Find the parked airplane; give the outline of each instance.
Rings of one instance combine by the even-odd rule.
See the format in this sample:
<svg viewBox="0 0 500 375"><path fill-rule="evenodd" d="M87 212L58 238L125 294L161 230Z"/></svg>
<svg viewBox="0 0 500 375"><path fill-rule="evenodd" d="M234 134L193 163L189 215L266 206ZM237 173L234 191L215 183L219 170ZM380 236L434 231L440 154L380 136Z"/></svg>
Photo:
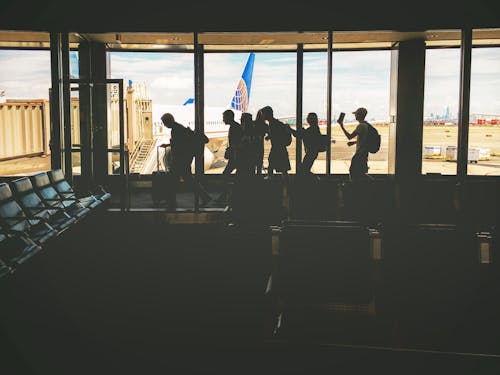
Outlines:
<svg viewBox="0 0 500 375"><path fill-rule="evenodd" d="M248 111L250 98L253 72L255 57L255 53L251 52L248 57L240 79L239 79L233 96L226 107L216 107L206 106L204 109L204 121L205 127L204 131L208 138L216 142L218 138L222 147L222 143L227 137L229 126L223 123L222 118L222 114L225 110L230 109L234 111L236 121L239 121L242 113ZM195 102L195 98L188 98L183 104L176 107L168 108L174 116L177 122L194 129L195 125L194 120ZM218 157L214 153L214 147L205 146L204 155L204 162L205 170L209 170ZM151 173L156 166L156 152L153 152L149 161L144 166L142 173ZM155 147L159 146L166 141L166 137L158 137ZM167 159L169 150L167 148L167 154L161 159Z"/></svg>
<svg viewBox="0 0 500 375"><path fill-rule="evenodd" d="M208 138L224 137L227 136L228 126L222 122L222 114L225 110L230 109L234 111L236 121L240 121L241 113L248 111L251 91L252 80L255 57L255 53L251 52L249 55L240 79L238 81L234 94L227 107L217 107L205 106L204 111L204 121L205 127L204 131ZM194 129L195 125L194 122L195 98L188 98L182 105L177 108L173 114L177 122Z"/></svg>

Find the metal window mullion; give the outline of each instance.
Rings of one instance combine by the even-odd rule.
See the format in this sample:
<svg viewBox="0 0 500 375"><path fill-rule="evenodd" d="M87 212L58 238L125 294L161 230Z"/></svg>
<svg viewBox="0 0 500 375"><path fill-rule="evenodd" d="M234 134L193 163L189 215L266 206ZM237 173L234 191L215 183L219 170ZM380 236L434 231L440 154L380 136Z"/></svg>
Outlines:
<svg viewBox="0 0 500 375"><path fill-rule="evenodd" d="M63 107L63 113L62 120L63 118L64 162L64 173L67 180L73 184L72 158L71 129L71 96L70 83L69 60L69 40L68 33L61 33L61 68Z"/></svg>
<svg viewBox="0 0 500 375"><path fill-rule="evenodd" d="M472 30L470 27L462 29L461 48L460 95L459 110L459 118L458 125L459 129L458 134L457 161L457 175L459 183L463 181L467 175L468 151L469 121L470 99L471 69Z"/></svg>
<svg viewBox="0 0 500 375"><path fill-rule="evenodd" d="M296 89L296 128L298 132L296 139L296 174L302 169L302 139L300 135L300 132L302 128L303 108L303 44L297 44L297 66Z"/></svg>
<svg viewBox="0 0 500 375"><path fill-rule="evenodd" d="M61 68L61 33L51 33L50 36L51 62L51 77L50 102L51 127L50 136L51 168L54 169L58 169L62 167L61 127L63 111L62 110L62 103L61 99L62 95L62 88L61 79L62 75Z"/></svg>
<svg viewBox="0 0 500 375"><path fill-rule="evenodd" d="M332 54L333 32L328 30L328 47L327 52L328 56L327 69L327 138L331 140L332 128L331 130L332 108ZM326 174L329 175L331 174L331 143L330 141L326 150Z"/></svg>
<svg viewBox="0 0 500 375"><path fill-rule="evenodd" d="M203 45L199 44L198 34L196 31L194 34L194 78L195 86L194 84L195 96L195 130L204 133L204 74ZM194 178L196 183L198 183L200 175L204 173L204 157L203 154L201 156L197 155L195 157L195 174ZM194 211L199 213L199 193L197 189L194 189Z"/></svg>

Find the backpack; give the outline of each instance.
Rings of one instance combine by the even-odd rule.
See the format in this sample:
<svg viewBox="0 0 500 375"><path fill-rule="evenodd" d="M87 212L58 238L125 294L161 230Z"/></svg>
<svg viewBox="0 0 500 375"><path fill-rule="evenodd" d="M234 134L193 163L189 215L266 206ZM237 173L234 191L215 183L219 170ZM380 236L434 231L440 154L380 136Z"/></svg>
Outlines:
<svg viewBox="0 0 500 375"><path fill-rule="evenodd" d="M191 143L192 155L198 155L203 153L203 149L204 145L208 143L209 141L208 137L203 133L198 131L194 131L190 128L189 127L185 127L186 131L186 134L188 138L190 143Z"/></svg>
<svg viewBox="0 0 500 375"><path fill-rule="evenodd" d="M283 125L283 129L282 127L283 133L283 141L286 146L287 146L291 145L292 141L292 135L290 130L287 125Z"/></svg>
<svg viewBox="0 0 500 375"><path fill-rule="evenodd" d="M376 153L379 151L381 142L381 138L379 133L376 128L371 125L370 123L366 122L368 126L368 132L366 141L367 145L367 148L370 153Z"/></svg>
<svg viewBox="0 0 500 375"><path fill-rule="evenodd" d="M330 142L329 143L329 139L328 135L324 135L322 134L319 139L318 150L318 152L325 152L327 149Z"/></svg>

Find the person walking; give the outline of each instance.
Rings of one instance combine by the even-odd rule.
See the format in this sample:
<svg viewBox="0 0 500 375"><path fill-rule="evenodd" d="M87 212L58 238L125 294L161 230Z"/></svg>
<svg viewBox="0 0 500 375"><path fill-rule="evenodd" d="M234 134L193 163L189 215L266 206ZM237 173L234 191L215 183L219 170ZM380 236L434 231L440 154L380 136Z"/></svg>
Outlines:
<svg viewBox="0 0 500 375"><path fill-rule="evenodd" d="M318 117L316 113L310 112L307 116L306 120L309 126L306 128L297 129L289 128L295 137L300 136L303 140L306 152L302 161L300 173L308 175L312 174L311 169L320 151L326 151L326 142L325 137L321 134L318 123Z"/></svg>
<svg viewBox="0 0 500 375"><path fill-rule="evenodd" d="M263 170L264 150L265 138L269 133L269 127L266 123L263 117L262 108L257 113L255 118L254 125L255 132L256 138L256 171L257 175L261 175Z"/></svg>
<svg viewBox="0 0 500 375"><path fill-rule="evenodd" d="M291 132L290 127L285 124L274 117L273 110L270 106L265 106L262 110L264 120L268 122L269 128L269 138L271 142L271 148L269 156L268 175L271 176L275 171L280 172L284 175L288 175L288 172L291 168L287 148L291 143Z"/></svg>
<svg viewBox="0 0 500 375"><path fill-rule="evenodd" d="M241 117L242 137L240 145L238 160L238 174L242 176L248 176L255 175L258 150L258 141L255 129L254 122L250 113L242 113Z"/></svg>
<svg viewBox="0 0 500 375"><path fill-rule="evenodd" d="M165 113L161 118L162 123L171 130L170 144L163 144L162 147L166 147L170 146L171 155L171 169L176 186L181 177L185 184L198 194L201 199L201 205L206 205L211 199L211 197L202 185L194 179L191 169L191 165L195 154L199 151L200 143L208 142L208 138L203 134L201 138L206 139L202 142L199 141L200 137L195 132L179 123L176 122L174 116L170 113ZM176 202L169 202L175 209L177 205Z"/></svg>
<svg viewBox="0 0 500 375"><path fill-rule="evenodd" d="M343 132L349 140L356 138L356 140L347 142L348 146L356 145L356 151L351 160L351 164L349 170L351 181L355 182L371 179L367 174L368 170L368 155L369 151L367 142L368 132L370 124L364 120L366 119L367 112L366 108L361 107L352 112L358 122L357 126L351 134L345 128L342 120L338 122Z"/></svg>

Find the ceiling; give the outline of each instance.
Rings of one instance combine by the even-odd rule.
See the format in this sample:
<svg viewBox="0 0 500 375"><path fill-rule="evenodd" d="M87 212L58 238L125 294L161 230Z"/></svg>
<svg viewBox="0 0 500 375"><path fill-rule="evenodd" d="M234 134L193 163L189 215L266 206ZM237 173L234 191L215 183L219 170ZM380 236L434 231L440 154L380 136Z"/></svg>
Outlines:
<svg viewBox="0 0 500 375"><path fill-rule="evenodd" d="M230 50L266 50L295 49L297 44L302 43L305 49L326 49L328 41L328 32L207 32L198 34L198 42L204 45L206 51ZM81 41L105 43L110 49L119 50L193 50L194 33L155 33L149 32L131 33L109 32L107 33L70 33L70 42L75 49ZM342 49L390 48L395 42L415 39L424 39L429 46L454 45L460 45L461 34L459 30L429 30L420 32L380 31L371 31L333 32L333 49ZM20 31L0 31L0 47L49 48L50 34L46 32ZM473 34L474 44L489 44L500 45L500 28L474 30Z"/></svg>
<svg viewBox="0 0 500 375"><path fill-rule="evenodd" d="M113 0L86 0L69 2L65 0L2 0L0 15L0 30L62 31L84 33L128 32L177 32L262 31L266 32L285 31L318 31L331 29L341 31L372 30L390 30L407 31L441 29L459 29L463 27L482 28L500 28L500 0L422 0L404 1L400 0L354 1L313 0L299 2L291 0L257 0L237 2L233 0L144 0L132 2Z"/></svg>

